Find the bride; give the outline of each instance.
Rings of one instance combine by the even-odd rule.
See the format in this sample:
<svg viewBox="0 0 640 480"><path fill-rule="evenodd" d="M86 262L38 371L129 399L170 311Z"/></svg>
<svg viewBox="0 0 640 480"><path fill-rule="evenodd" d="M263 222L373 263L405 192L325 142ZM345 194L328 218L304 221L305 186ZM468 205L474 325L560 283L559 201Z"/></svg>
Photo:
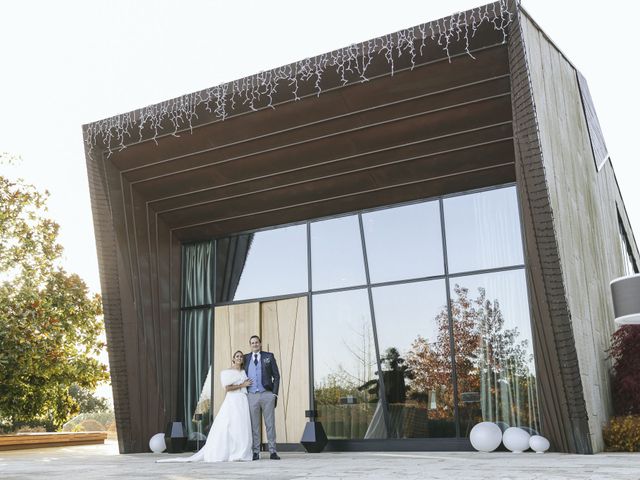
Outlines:
<svg viewBox="0 0 640 480"><path fill-rule="evenodd" d="M232 368L221 372L221 382L227 393L208 435L205 445L191 457L159 460L157 462L191 462L252 461L252 433L249 408L247 397L247 388L252 382L247 376L243 367L243 351L236 351L233 356L232 363Z"/></svg>

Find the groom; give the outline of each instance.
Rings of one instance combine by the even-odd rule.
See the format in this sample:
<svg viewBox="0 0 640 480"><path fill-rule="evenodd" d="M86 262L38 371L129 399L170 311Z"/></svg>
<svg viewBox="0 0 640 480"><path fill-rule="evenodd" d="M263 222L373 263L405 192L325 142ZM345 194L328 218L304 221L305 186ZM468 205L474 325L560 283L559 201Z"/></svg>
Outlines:
<svg viewBox="0 0 640 480"><path fill-rule="evenodd" d="M252 380L252 384L248 387L248 396L253 438L253 460L259 460L261 413L264 417L270 456L271 460L281 460L276 451L275 410L280 380L280 376L274 355L269 352L261 351L261 340L259 336L255 335L250 338L251 353L244 355L244 367L248 377Z"/></svg>

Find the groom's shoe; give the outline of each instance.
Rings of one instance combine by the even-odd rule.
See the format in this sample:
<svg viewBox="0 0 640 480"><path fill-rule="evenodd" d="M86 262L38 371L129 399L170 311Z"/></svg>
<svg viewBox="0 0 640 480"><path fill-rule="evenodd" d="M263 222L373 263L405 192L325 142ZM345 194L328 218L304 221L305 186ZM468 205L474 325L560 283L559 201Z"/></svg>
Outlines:
<svg viewBox="0 0 640 480"><path fill-rule="evenodd" d="M270 459L273 460L280 460L280 458L276 452L274 452L270 454Z"/></svg>
<svg viewBox="0 0 640 480"><path fill-rule="evenodd" d="M253 461L261 459L260 458L260 457L259 453L253 453L253 457L252 459Z"/></svg>

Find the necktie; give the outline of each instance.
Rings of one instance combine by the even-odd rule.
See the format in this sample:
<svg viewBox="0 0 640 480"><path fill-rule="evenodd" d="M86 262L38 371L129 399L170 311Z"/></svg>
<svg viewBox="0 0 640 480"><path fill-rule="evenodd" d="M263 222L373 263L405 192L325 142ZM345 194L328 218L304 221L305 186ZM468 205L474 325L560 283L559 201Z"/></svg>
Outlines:
<svg viewBox="0 0 640 480"><path fill-rule="evenodd" d="M254 365L256 365L257 367L258 362L258 358L257 354L254 354Z"/></svg>

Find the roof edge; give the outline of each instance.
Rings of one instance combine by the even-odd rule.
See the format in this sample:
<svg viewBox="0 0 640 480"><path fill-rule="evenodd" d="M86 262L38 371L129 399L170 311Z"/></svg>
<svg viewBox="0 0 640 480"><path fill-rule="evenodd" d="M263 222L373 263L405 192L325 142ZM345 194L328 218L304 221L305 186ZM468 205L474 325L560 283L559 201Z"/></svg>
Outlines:
<svg viewBox="0 0 640 480"><path fill-rule="evenodd" d="M423 48L428 45L440 46L446 57L451 58L450 49L455 46L472 56L470 47L477 30L485 24L492 25L494 30L502 32L504 44L507 38L507 29L513 18L513 0L499 0L488 4L365 41L242 78L94 122L83 125L85 148L89 156L95 148L104 150L109 154L126 148L126 143L137 136L139 142L173 133L194 128L198 118L198 112L206 112L221 121L235 114L238 104L253 112L265 107L273 107L273 97L277 93L282 96L281 88L283 83L288 87L289 101L300 100L299 92L302 87L312 88L317 96L328 89L322 85L324 73L338 79L336 85L330 85L331 89L368 81L367 69L375 59L380 58L387 63L388 75L393 75L400 55L409 55L412 69L416 64L416 59L422 56Z"/></svg>

